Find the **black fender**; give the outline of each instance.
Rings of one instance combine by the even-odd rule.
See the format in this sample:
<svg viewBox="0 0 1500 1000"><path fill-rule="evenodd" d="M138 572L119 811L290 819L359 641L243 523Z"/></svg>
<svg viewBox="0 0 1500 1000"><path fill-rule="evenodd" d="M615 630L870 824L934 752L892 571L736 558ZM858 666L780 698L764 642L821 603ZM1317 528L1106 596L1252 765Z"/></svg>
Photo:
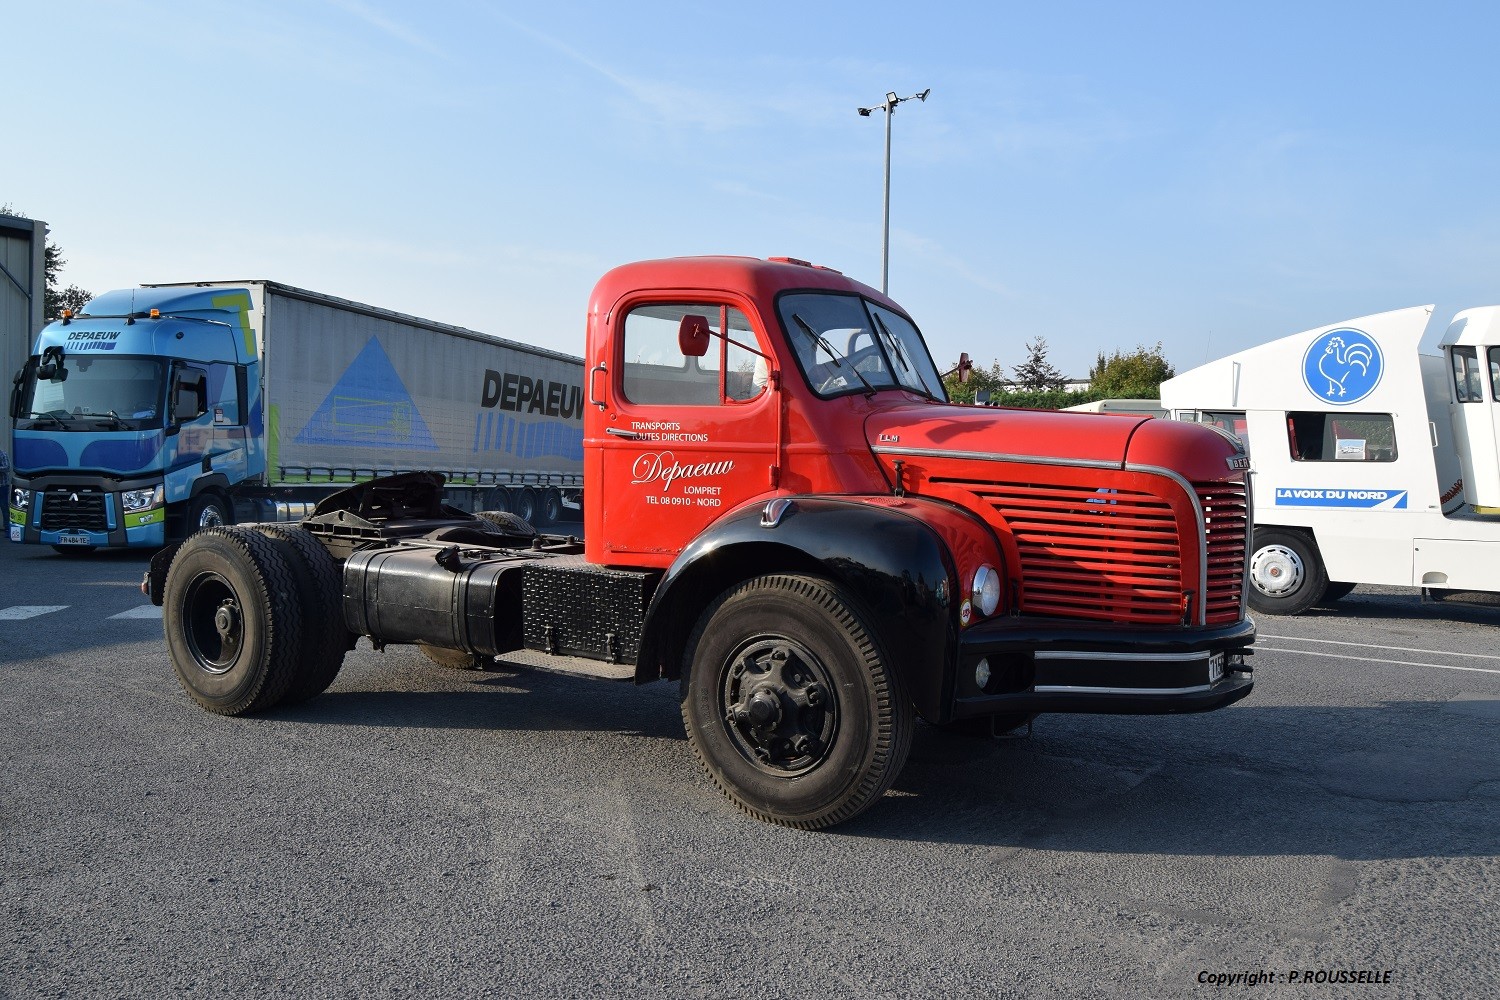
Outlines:
<svg viewBox="0 0 1500 1000"><path fill-rule="evenodd" d="M717 596L746 579L781 572L806 573L834 580L855 597L868 627L874 630L918 713L930 721L947 721L953 701L958 629L955 608L958 591L955 566L946 545L934 530L910 513L860 502L858 498L788 497L770 502L788 505L772 527L761 523L766 504L749 505L720 519L694 540L671 565L655 591L648 611L637 668L637 682L680 677L688 638L698 617Z"/></svg>

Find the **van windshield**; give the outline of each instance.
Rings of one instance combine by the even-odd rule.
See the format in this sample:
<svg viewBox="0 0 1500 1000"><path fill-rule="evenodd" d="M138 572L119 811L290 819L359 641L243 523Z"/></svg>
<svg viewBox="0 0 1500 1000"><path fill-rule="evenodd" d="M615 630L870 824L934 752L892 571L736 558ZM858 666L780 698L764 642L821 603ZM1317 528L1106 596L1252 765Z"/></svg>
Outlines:
<svg viewBox="0 0 1500 1000"><path fill-rule="evenodd" d="M890 388L906 389L939 401L947 401L945 388L918 330L905 316L857 296L826 293L783 294L778 303L780 317L790 343L794 346L798 363L810 387L822 397Z"/></svg>
<svg viewBox="0 0 1500 1000"><path fill-rule="evenodd" d="M65 358L66 379L60 380L36 379L36 365L28 365L22 389L23 397L16 429L78 431L154 429L162 427L165 396L164 364L160 359L145 357L74 357Z"/></svg>

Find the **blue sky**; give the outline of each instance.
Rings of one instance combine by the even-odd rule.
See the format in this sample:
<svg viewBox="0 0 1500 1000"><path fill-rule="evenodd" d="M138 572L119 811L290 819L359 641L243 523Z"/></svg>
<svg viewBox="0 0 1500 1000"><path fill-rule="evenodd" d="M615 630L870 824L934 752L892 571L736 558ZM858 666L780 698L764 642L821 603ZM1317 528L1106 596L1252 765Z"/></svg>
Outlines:
<svg viewBox="0 0 1500 1000"><path fill-rule="evenodd" d="M3 14L7 79L0 200L48 222L69 263L62 279L97 292L147 281L268 278L579 354L588 292L603 270L632 259L700 253L801 256L879 285L883 119L854 109L931 87L928 102L901 105L894 119L890 293L918 319L942 368L966 350L980 363L1019 364L1028 338L1046 336L1055 365L1082 376L1098 352L1158 342L1179 370L1309 327L1388 309L1436 301L1439 325L1460 308L1500 301L1500 218L1495 195L1500 90L1492 76L1500 6L1489 4L1276 3L808 4L394 2L371 0L12 3Z"/></svg>

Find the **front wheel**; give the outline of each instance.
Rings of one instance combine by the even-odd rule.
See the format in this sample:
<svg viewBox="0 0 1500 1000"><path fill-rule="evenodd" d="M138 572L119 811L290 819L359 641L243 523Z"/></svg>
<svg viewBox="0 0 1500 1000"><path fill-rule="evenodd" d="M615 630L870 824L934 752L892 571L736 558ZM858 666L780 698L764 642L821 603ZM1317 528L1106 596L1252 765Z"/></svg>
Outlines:
<svg viewBox="0 0 1500 1000"><path fill-rule="evenodd" d="M205 492L193 498L189 506L185 534L190 535L205 528L226 526L234 523L232 509L224 498L214 492Z"/></svg>
<svg viewBox="0 0 1500 1000"><path fill-rule="evenodd" d="M853 817L881 798L907 760L914 724L912 709L873 632L844 590L832 581L802 575L773 575L748 580L719 597L703 612L690 638L681 695L684 722L695 753L712 780L741 809L761 820L804 829L823 828Z"/></svg>
<svg viewBox="0 0 1500 1000"><path fill-rule="evenodd" d="M1250 585L1248 598L1251 608L1259 612L1278 615L1295 615L1304 612L1322 600L1329 583L1326 570L1312 541L1300 533L1273 529L1262 530L1256 529L1254 536L1248 576Z"/></svg>

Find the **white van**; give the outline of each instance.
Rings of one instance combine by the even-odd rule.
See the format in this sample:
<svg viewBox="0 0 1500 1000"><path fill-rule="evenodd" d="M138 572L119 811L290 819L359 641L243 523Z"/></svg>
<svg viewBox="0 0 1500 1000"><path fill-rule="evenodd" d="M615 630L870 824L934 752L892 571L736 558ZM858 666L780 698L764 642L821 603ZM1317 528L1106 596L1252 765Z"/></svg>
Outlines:
<svg viewBox="0 0 1500 1000"><path fill-rule="evenodd" d="M1210 423L1237 434L1246 444L1252 463L1254 528L1249 569L1251 607L1260 612L1292 615L1343 596L1360 583L1500 592L1500 306L1474 309L1457 314L1441 339L1441 356L1418 352L1434 308L1430 305L1377 314L1296 334L1193 369L1161 384L1161 401L1174 418Z"/></svg>

